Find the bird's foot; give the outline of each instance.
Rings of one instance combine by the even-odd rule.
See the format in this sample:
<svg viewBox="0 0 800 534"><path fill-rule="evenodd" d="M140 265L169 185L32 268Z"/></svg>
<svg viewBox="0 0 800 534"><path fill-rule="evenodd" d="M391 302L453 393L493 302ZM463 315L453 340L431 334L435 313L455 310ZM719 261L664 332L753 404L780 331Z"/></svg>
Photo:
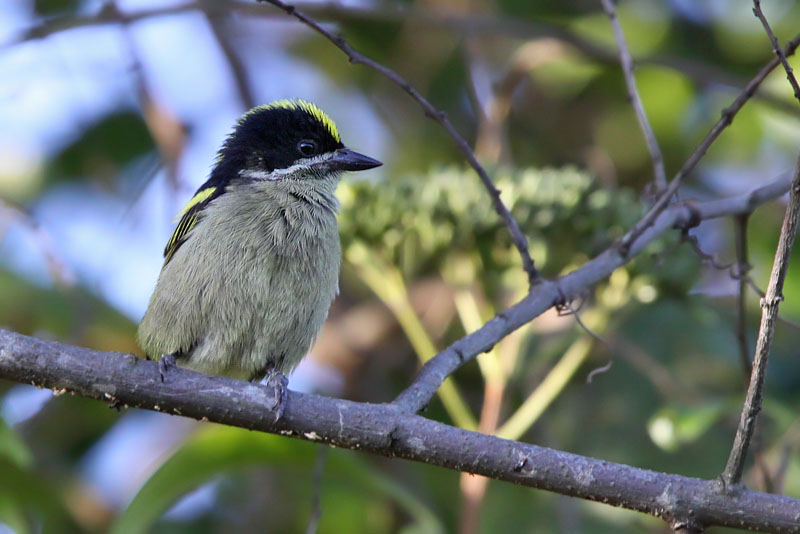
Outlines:
<svg viewBox="0 0 800 534"><path fill-rule="evenodd" d="M172 354L165 354L158 360L158 367L160 379L164 384L166 376L169 372L177 367L175 356Z"/></svg>
<svg viewBox="0 0 800 534"><path fill-rule="evenodd" d="M275 418L274 422L278 422L283 416L288 395L288 378L280 372L273 368L272 368L267 372L266 385L274 391L274 402Z"/></svg>

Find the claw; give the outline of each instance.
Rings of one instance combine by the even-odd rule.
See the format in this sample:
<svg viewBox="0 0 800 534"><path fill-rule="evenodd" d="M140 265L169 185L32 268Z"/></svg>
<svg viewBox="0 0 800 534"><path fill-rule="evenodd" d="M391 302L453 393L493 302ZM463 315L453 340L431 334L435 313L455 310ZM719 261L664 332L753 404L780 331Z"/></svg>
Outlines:
<svg viewBox="0 0 800 534"><path fill-rule="evenodd" d="M159 374L161 382L164 383L167 374L173 369L177 367L175 356L172 354L165 354L159 359L158 364Z"/></svg>
<svg viewBox="0 0 800 534"><path fill-rule="evenodd" d="M268 371L266 383L267 387L272 388L274 392L274 404L273 408L276 412L274 422L278 422L283 416L285 409L288 393L287 387L288 385L288 381L287 377L273 368Z"/></svg>

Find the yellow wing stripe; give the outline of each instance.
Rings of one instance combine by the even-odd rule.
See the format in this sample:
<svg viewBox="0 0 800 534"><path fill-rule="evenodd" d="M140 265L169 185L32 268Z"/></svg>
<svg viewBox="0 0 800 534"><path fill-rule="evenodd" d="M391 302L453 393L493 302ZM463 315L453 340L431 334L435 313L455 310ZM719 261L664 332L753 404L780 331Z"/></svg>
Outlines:
<svg viewBox="0 0 800 534"><path fill-rule="evenodd" d="M209 198L216 190L216 187L208 187L196 193L195 195L175 217L173 222L176 222L193 207Z"/></svg>
<svg viewBox="0 0 800 534"><path fill-rule="evenodd" d="M299 99L284 99L272 102L268 104L256 107L247 112L242 118L243 119L254 113L270 109L275 109L302 110L309 114L323 125L337 142L341 142L339 131L334 121L321 109L313 103Z"/></svg>
<svg viewBox="0 0 800 534"><path fill-rule="evenodd" d="M196 214L186 214L180 221L169 240L165 248L164 254L165 258L165 264L170 261L173 255L177 250L182 241L188 233L194 226L197 222L198 218Z"/></svg>
<svg viewBox="0 0 800 534"><path fill-rule="evenodd" d="M168 263L183 241L189 232L198 223L198 215L202 208L202 204L208 200L218 189L213 186L198 191L176 217L177 225L166 245L164 250L165 264Z"/></svg>

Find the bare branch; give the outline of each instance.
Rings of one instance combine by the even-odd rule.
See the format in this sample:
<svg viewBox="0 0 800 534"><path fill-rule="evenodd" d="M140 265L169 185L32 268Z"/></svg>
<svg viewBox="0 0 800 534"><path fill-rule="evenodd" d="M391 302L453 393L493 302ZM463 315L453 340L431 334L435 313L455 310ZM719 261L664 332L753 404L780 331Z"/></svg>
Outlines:
<svg viewBox="0 0 800 534"><path fill-rule="evenodd" d="M634 66L618 16L615 9L614 0L601 0L604 9L611 22L618 48L620 62L629 98L644 136L653 163L654 173L655 193L659 192L666 188L667 182L663 161L663 157L656 138L648 119L640 96L638 92L634 75Z"/></svg>
<svg viewBox="0 0 800 534"><path fill-rule="evenodd" d="M781 49L780 45L777 38L762 11L760 0L753 0L754 6L753 11L755 15L761 22L772 44L774 52L782 65L786 73L788 81L792 87L795 98L800 102L800 87L794 75L792 67L789 64L785 54Z"/></svg>
<svg viewBox="0 0 800 534"><path fill-rule="evenodd" d="M205 15L209 23L212 33L225 57L230 69L237 91L240 100L245 109L250 109L256 105L256 101L250 86L245 66L236 51L230 40L226 26L227 19L224 5L220 5L209 3L203 6Z"/></svg>
<svg viewBox="0 0 800 534"><path fill-rule="evenodd" d="M518 224L500 197L500 193L466 141L457 131L445 113L435 107L415 88L404 78L391 69L358 52L342 37L322 27L320 23L295 7L280 0L257 0L269 3L283 10L329 40L346 55L351 63L363 65L379 73L394 83L414 99L423 109L426 115L440 124L453 140L459 150L478 175L490 195L495 209L509 229L513 243L518 250L531 285L538 281L539 275L531 258L527 241Z"/></svg>
<svg viewBox="0 0 800 534"><path fill-rule="evenodd" d="M629 256L621 256L613 246L608 249L576 270L555 281L543 281L537 285L535 290L511 307L497 315L482 327L454 343L426 363L413 383L395 399L394 404L403 411L417 412L426 406L444 379L465 363L479 354L488 350L503 337L540 315L548 309L584 292L589 287L610 275L615 270L641 251L651 241L668 230L707 219L749 213L758 205L784 194L790 186L790 178L785 176L778 180L744 195L692 205L683 203L677 204L663 212L641 236L632 243Z"/></svg>
<svg viewBox="0 0 800 534"><path fill-rule="evenodd" d="M761 299L762 315L753 362L753 369L742 413L732 449L723 476L728 485L738 484L741 478L748 447L753 435L757 415L760 411L763 398L763 386L768 358L780 303L784 299L782 291L793 244L795 240L800 212L800 158L799 156L790 192L789 203L786 209L772 271L765 297Z"/></svg>
<svg viewBox="0 0 800 534"><path fill-rule="evenodd" d="M322 514L321 499L323 478L325 465L329 450L329 448L321 445L317 447L316 455L317 454L313 472L311 510L309 522L306 529L306 534L316 534L319 522L321 519Z"/></svg>
<svg viewBox="0 0 800 534"><path fill-rule="evenodd" d="M58 288L67 288L75 285L76 275L57 251L51 235L40 225L32 215L25 210L0 198L0 243L3 238L8 225L15 221L29 229L42 253L52 280Z"/></svg>
<svg viewBox="0 0 800 534"><path fill-rule="evenodd" d="M733 492L724 492L717 481L665 474L463 430L400 411L393 406L354 402L288 391L283 417L275 422L274 390L265 386L178 368L169 371L166 383L161 382L157 364L128 355L102 352L36 339L0 329L0 377L63 392L67 391L122 406L133 406L256 430L430 464L643 512L675 522L691 516L692 524L718 525L777 533L799 532L800 500L741 488Z"/></svg>
<svg viewBox="0 0 800 534"><path fill-rule="evenodd" d="M619 253L624 256L628 254L632 243L638 239L654 222L661 212L665 209L687 175L692 171L711 145L727 126L731 124L736 114L755 93L759 86L770 73L780 62L778 58L774 58L758 72L756 76L751 80L730 106L723 110L721 118L711 129L699 146L673 179L665 190L643 218L620 240ZM784 48L784 57L793 54L800 42L800 33Z"/></svg>

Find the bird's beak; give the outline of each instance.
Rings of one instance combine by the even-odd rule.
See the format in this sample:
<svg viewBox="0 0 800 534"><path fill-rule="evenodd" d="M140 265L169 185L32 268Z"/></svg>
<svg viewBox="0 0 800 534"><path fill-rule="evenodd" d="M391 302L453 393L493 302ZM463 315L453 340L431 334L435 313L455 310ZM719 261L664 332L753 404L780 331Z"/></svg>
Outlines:
<svg viewBox="0 0 800 534"><path fill-rule="evenodd" d="M346 148L342 148L335 151L333 155L327 162L332 169L346 171L360 171L374 168L382 165L382 162L369 157Z"/></svg>

